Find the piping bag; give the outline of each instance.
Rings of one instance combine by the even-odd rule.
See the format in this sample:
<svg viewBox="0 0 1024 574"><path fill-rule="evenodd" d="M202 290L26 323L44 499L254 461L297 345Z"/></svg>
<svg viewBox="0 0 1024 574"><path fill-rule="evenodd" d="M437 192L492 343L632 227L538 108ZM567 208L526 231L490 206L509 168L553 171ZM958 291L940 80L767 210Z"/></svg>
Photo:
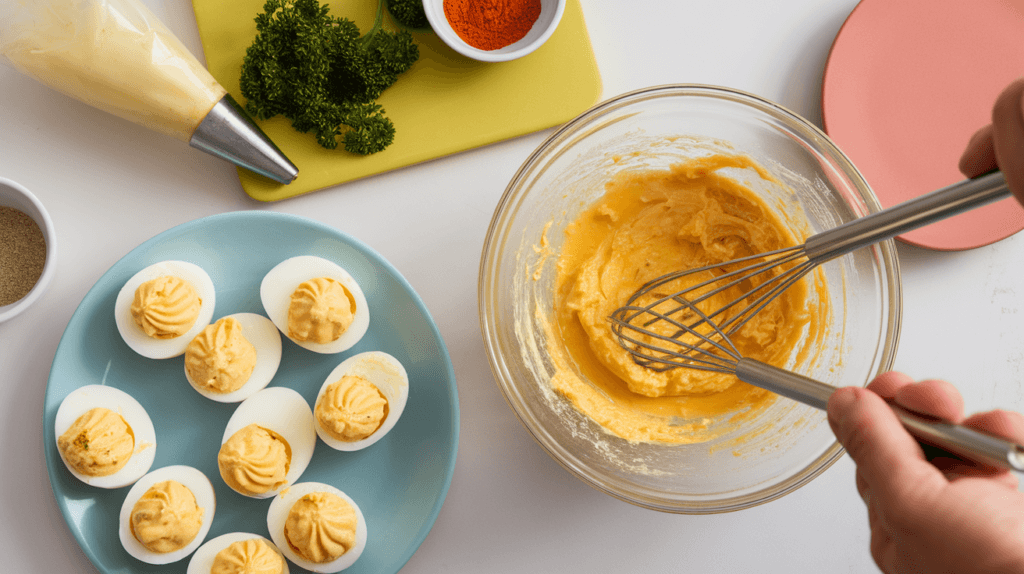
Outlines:
<svg viewBox="0 0 1024 574"><path fill-rule="evenodd" d="M185 46L140 0L0 0L0 54L20 72L84 103L159 132L187 142L191 146L287 185L297 177L298 168L283 154Z"/></svg>

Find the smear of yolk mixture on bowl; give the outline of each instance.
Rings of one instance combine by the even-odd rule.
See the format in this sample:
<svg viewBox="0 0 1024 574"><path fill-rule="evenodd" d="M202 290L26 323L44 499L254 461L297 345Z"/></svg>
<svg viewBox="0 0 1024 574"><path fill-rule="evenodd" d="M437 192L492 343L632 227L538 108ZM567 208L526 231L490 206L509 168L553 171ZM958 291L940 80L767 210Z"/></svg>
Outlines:
<svg viewBox="0 0 1024 574"><path fill-rule="evenodd" d="M791 226L749 187L720 169L751 170L766 181L779 182L747 156L715 155L678 163L665 170L650 169L620 172L606 184L605 194L566 227L564 243L558 253L553 322L541 321L548 333L548 349L556 368L551 387L572 401L577 409L614 434L627 440L684 443L704 442L727 431L740 420L760 414L777 399L774 394L739 381L734 375L678 368L660 373L636 364L614 337L607 317L645 283L661 275L682 269L701 267L798 244ZM823 337L827 321L827 288L822 273L794 284L731 337L742 355L781 367L806 361ZM708 303L714 309L752 286L746 283Z"/></svg>

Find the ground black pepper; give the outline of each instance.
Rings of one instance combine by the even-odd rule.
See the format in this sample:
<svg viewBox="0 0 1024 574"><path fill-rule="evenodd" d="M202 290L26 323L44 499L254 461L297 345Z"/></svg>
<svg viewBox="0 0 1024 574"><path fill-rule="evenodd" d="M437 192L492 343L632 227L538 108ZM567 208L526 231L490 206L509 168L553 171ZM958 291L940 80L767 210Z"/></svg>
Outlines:
<svg viewBox="0 0 1024 574"><path fill-rule="evenodd" d="M40 278L46 258L46 244L41 230L35 221L25 213L15 208L0 206L0 306L12 304L25 297Z"/></svg>

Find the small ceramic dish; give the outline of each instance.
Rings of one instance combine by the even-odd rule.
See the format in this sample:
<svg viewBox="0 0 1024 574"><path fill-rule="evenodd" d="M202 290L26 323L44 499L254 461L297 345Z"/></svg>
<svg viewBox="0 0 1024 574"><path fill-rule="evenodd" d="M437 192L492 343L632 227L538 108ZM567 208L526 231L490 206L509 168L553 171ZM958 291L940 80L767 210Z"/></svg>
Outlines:
<svg viewBox="0 0 1024 574"><path fill-rule="evenodd" d="M565 0L540 0L541 7L540 14L526 35L514 43L498 49L485 50L472 46L460 37L449 22L444 9L445 0L423 0L424 10L431 27L434 31L447 45L460 54L480 62L500 62L513 60L528 55L545 43L558 26L565 8Z"/></svg>
<svg viewBox="0 0 1024 574"><path fill-rule="evenodd" d="M13 181L0 177L0 207L8 207L16 209L28 215L38 226L41 231L46 245L45 262L41 273L31 290L20 299L12 303L0 306L0 324L11 319L26 309L39 299L47 287L53 275L56 261L56 238L53 223L41 202L28 189Z"/></svg>

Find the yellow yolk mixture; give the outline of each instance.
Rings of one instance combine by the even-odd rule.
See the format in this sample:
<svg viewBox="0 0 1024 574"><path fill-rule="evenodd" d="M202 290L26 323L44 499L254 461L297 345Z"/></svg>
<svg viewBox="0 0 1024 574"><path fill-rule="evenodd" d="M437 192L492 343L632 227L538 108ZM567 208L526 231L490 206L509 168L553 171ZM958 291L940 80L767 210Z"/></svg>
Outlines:
<svg viewBox="0 0 1024 574"><path fill-rule="evenodd" d="M254 345L244 336L241 324L233 317L225 317L206 327L186 348L184 361L186 371L194 384L209 391L217 393L228 393L238 390L247 382L255 367L257 360L257 354Z"/></svg>
<svg viewBox="0 0 1024 574"><path fill-rule="evenodd" d="M388 411L388 402L378 388L365 378L355 375L346 375L328 386L323 395L316 404L314 413L324 430L336 440L353 442L367 438L375 432L386 418Z"/></svg>
<svg viewBox="0 0 1024 574"><path fill-rule="evenodd" d="M130 309L134 322L150 337L157 339L170 339L188 332L197 320L202 302L195 289L189 282L175 276L162 276L141 284L136 290Z"/></svg>
<svg viewBox="0 0 1024 574"><path fill-rule="evenodd" d="M332 493L316 492L304 496L295 503L290 510L285 523L285 536L288 543L301 558L316 563L326 563L337 559L355 546L358 520L354 509L347 501Z"/></svg>
<svg viewBox="0 0 1024 574"><path fill-rule="evenodd" d="M609 316L646 282L669 272L711 265L800 243L784 220L774 213L750 188L720 169L752 170L769 182L774 178L746 156L716 155L679 163L666 170L622 171L607 183L605 194L565 228L565 241L558 254L553 323L547 322L549 351L557 369L551 387L574 403L576 408L614 434L627 440L678 443L699 443L716 437L715 422L725 417L736 420L763 412L776 398L774 394L739 381L734 375L680 368L659 372L640 366L618 342L610 328ZM784 368L792 360L798 364L815 351L805 341L819 341L826 324L827 291L822 274L793 285L731 337L742 355ZM706 303L705 311L719 307L754 286L749 281ZM672 293L685 285L671 284L658 294ZM712 277L708 274L683 280L691 284Z"/></svg>
<svg viewBox="0 0 1024 574"><path fill-rule="evenodd" d="M140 2L81 2L73 0L53 0L49 2L23 2L22 30L5 45L0 45L0 55L7 56L16 69L65 94L97 108L187 142L201 121L226 92L207 70L171 32Z"/></svg>
<svg viewBox="0 0 1024 574"><path fill-rule="evenodd" d="M154 484L133 506L130 517L131 532L142 545L154 552L165 553L175 551L185 547L195 538L201 528L204 511L198 506L194 495L186 486L172 480Z"/></svg>
<svg viewBox="0 0 1024 574"><path fill-rule="evenodd" d="M135 442L132 430L120 415L108 409L100 407L92 409L80 416L58 440L58 446L69 466L81 474L95 477L112 475L125 466L133 454Z"/></svg>
<svg viewBox="0 0 1024 574"><path fill-rule="evenodd" d="M273 431L254 424L250 424L236 432L221 446L217 459L220 475L227 485L237 492L247 495L259 495L280 487L285 483L291 460L291 447L285 439Z"/></svg>
<svg viewBox="0 0 1024 574"><path fill-rule="evenodd" d="M353 322L356 309L353 297L341 283L331 278L322 277L309 280L300 284L292 294L288 310L288 325L289 335L299 341L310 341L321 344L329 343L338 339Z"/></svg>
<svg viewBox="0 0 1024 574"><path fill-rule="evenodd" d="M233 543L216 554L209 574L283 574L285 566L285 560L279 552L264 540L256 538Z"/></svg>

